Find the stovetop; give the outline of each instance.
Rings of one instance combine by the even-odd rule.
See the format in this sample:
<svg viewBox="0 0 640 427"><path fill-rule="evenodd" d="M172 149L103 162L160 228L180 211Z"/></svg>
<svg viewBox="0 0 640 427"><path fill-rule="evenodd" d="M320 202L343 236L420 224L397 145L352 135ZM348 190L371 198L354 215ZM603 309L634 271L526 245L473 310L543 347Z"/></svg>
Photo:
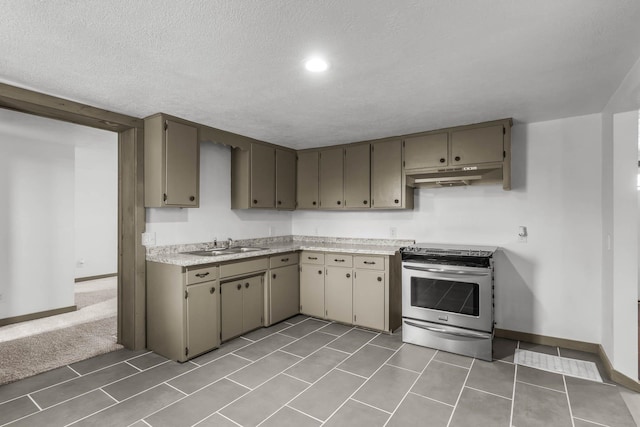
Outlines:
<svg viewBox="0 0 640 427"><path fill-rule="evenodd" d="M467 245L423 243L416 243L415 245L407 247L401 248L400 252L404 254L423 255L427 256L431 255L442 256L454 256L477 257L491 257L498 248L494 246Z"/></svg>

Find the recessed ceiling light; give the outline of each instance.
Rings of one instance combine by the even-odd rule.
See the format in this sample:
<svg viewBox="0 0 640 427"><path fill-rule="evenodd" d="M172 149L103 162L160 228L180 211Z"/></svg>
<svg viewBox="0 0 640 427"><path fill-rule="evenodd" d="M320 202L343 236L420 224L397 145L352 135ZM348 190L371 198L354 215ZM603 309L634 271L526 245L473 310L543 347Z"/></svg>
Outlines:
<svg viewBox="0 0 640 427"><path fill-rule="evenodd" d="M328 68L328 63L324 60L320 58L316 57L310 59L305 62L305 67L308 71L315 72L323 72L327 70Z"/></svg>

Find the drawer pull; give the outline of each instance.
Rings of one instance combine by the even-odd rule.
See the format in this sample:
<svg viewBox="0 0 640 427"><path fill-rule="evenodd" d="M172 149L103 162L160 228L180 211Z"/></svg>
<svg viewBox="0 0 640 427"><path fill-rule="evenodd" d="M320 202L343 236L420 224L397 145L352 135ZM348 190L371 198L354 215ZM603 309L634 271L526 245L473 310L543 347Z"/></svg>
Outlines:
<svg viewBox="0 0 640 427"><path fill-rule="evenodd" d="M273 274L272 277L274 279L276 279L276 274Z"/></svg>
<svg viewBox="0 0 640 427"><path fill-rule="evenodd" d="M348 272L346 275L346 278L350 278L351 276Z"/></svg>
<svg viewBox="0 0 640 427"><path fill-rule="evenodd" d="M289 261L289 258L285 258L281 259L281 262L285 262Z"/></svg>
<svg viewBox="0 0 640 427"><path fill-rule="evenodd" d="M208 276L211 273L207 272L205 273L199 273L195 274L196 277L201 278Z"/></svg>
<svg viewBox="0 0 640 427"><path fill-rule="evenodd" d="M238 290L240 290L242 286L242 284L238 284L237 287Z"/></svg>
<svg viewBox="0 0 640 427"><path fill-rule="evenodd" d="M307 257L309 260L316 260L319 258L315 257L309 257L311 256Z"/></svg>
<svg viewBox="0 0 640 427"><path fill-rule="evenodd" d="M377 280L377 281L381 282L382 281L382 277L378 277Z"/></svg>
<svg viewBox="0 0 640 427"><path fill-rule="evenodd" d="M248 283L245 283L245 288L249 288L250 284L251 283L246 282Z"/></svg>
<svg viewBox="0 0 640 427"><path fill-rule="evenodd" d="M374 265L377 264L373 261L365 261L362 263L369 265Z"/></svg>
<svg viewBox="0 0 640 427"><path fill-rule="evenodd" d="M211 294L215 293L215 287L212 287L210 290L210 292Z"/></svg>
<svg viewBox="0 0 640 427"><path fill-rule="evenodd" d="M320 270L319 269L318 274L322 274L322 270Z"/></svg>
<svg viewBox="0 0 640 427"><path fill-rule="evenodd" d="M334 262L345 262L345 259L334 259Z"/></svg>

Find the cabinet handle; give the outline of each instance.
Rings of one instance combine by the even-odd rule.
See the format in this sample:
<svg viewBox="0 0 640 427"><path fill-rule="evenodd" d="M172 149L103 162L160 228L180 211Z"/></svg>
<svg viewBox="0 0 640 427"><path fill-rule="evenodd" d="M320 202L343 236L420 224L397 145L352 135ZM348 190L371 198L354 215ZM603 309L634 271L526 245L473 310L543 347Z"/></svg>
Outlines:
<svg viewBox="0 0 640 427"><path fill-rule="evenodd" d="M289 258L285 258L281 259L281 262L285 262L289 261Z"/></svg>
<svg viewBox="0 0 640 427"><path fill-rule="evenodd" d="M199 273L195 274L196 277L201 278L208 276L211 273L207 272L205 273Z"/></svg>
<svg viewBox="0 0 640 427"><path fill-rule="evenodd" d="M245 288L249 288L250 284L250 283L247 282L245 285Z"/></svg>
<svg viewBox="0 0 640 427"><path fill-rule="evenodd" d="M192 201L196 200L195 199L195 196L190 196L189 200Z"/></svg>
<svg viewBox="0 0 640 427"><path fill-rule="evenodd" d="M313 201L312 204L313 205L315 206L316 205L316 201Z"/></svg>
<svg viewBox="0 0 640 427"><path fill-rule="evenodd" d="M351 274L347 273L346 276L348 278L352 277L351 276Z"/></svg>
<svg viewBox="0 0 640 427"><path fill-rule="evenodd" d="M461 160L460 156L456 156L455 159L455 161L460 161Z"/></svg>
<svg viewBox="0 0 640 427"><path fill-rule="evenodd" d="M322 270L320 270L319 269L318 274L322 274Z"/></svg>
<svg viewBox="0 0 640 427"><path fill-rule="evenodd" d="M210 290L210 292L211 294L215 293L215 287L212 287Z"/></svg>
<svg viewBox="0 0 640 427"><path fill-rule="evenodd" d="M238 290L240 290L242 286L241 284L238 284L237 287Z"/></svg>
<svg viewBox="0 0 640 427"><path fill-rule="evenodd" d="M345 259L334 259L334 262L345 262Z"/></svg>
<svg viewBox="0 0 640 427"><path fill-rule="evenodd" d="M308 257L309 260L316 260L319 258L315 257Z"/></svg>
<svg viewBox="0 0 640 427"><path fill-rule="evenodd" d="M257 204L258 202L255 198L253 201L253 204Z"/></svg>
<svg viewBox="0 0 640 427"><path fill-rule="evenodd" d="M277 202L278 205L281 205L282 203L279 199Z"/></svg>
<svg viewBox="0 0 640 427"><path fill-rule="evenodd" d="M382 277L378 277L377 279L380 283L382 281Z"/></svg>
<svg viewBox="0 0 640 427"><path fill-rule="evenodd" d="M364 205L367 205L368 203L367 199L366 201L365 199L363 202Z"/></svg>
<svg viewBox="0 0 640 427"><path fill-rule="evenodd" d="M276 279L276 274L273 274L272 277L274 279Z"/></svg>
<svg viewBox="0 0 640 427"><path fill-rule="evenodd" d="M341 201L337 201L337 205L341 205Z"/></svg>
<svg viewBox="0 0 640 427"><path fill-rule="evenodd" d="M376 263L372 261L365 261L362 263L369 265L373 265Z"/></svg>
<svg viewBox="0 0 640 427"><path fill-rule="evenodd" d="M445 158L440 158L440 163L444 163L445 162Z"/></svg>
<svg viewBox="0 0 640 427"><path fill-rule="evenodd" d="M394 202L396 204L400 203L399 202L399 199L395 199Z"/></svg>

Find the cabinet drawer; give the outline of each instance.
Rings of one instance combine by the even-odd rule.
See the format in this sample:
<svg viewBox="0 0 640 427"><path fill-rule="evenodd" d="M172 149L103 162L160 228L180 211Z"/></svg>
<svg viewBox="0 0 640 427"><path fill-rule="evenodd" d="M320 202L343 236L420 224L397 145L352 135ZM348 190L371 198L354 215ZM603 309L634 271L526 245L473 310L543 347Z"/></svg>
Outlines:
<svg viewBox="0 0 640 427"><path fill-rule="evenodd" d="M285 253L287 254L282 254L275 256L271 256L269 260L269 266L271 269L285 266L298 264L299 260L299 256L298 253Z"/></svg>
<svg viewBox="0 0 640 427"><path fill-rule="evenodd" d="M384 257L380 256L356 256L354 260L354 267L360 269L384 270Z"/></svg>
<svg viewBox="0 0 640 427"><path fill-rule="evenodd" d="M187 285L190 285L198 283L212 280L216 280L218 277L218 266L207 266L209 267L187 268Z"/></svg>
<svg viewBox="0 0 640 427"><path fill-rule="evenodd" d="M253 259L245 261L223 264L220 267L220 277L223 278L244 275L259 271L263 271L268 269L269 263L269 259L265 257L263 258Z"/></svg>
<svg viewBox="0 0 640 427"><path fill-rule="evenodd" d="M326 254L325 263L327 266L331 266L352 267L353 265L353 256L349 255L337 254L330 253Z"/></svg>
<svg viewBox="0 0 640 427"><path fill-rule="evenodd" d="M325 255L324 253L312 252L303 251L301 255L300 261L301 263L310 264L316 264L323 265L325 261Z"/></svg>

